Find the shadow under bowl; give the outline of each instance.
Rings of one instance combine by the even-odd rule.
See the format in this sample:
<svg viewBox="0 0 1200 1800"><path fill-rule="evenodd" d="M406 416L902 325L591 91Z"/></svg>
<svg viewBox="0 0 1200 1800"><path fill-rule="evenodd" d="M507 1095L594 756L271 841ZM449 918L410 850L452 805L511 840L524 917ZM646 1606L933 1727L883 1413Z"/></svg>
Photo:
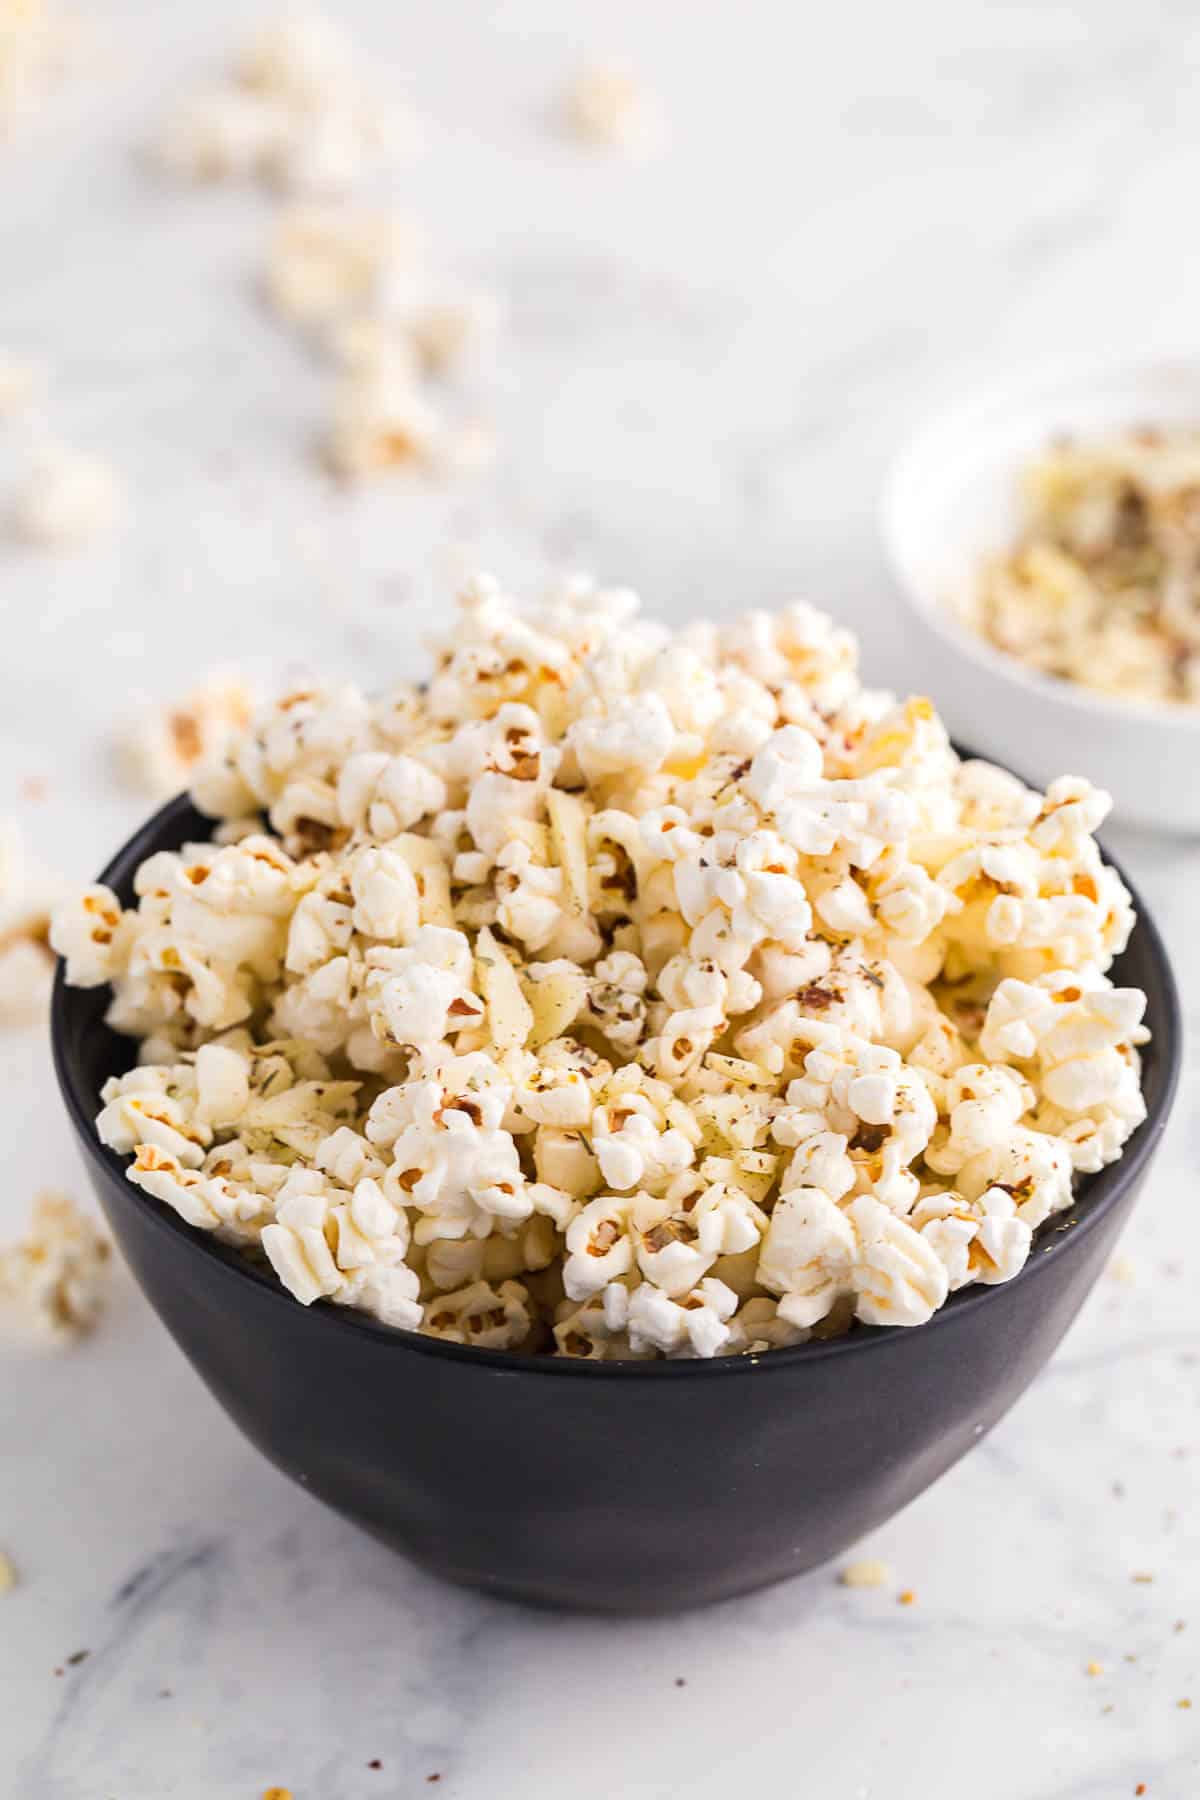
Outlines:
<svg viewBox="0 0 1200 1800"><path fill-rule="evenodd" d="M1081 1183L1076 1205L1040 1233L1024 1272L1005 1285L963 1290L919 1329L858 1329L838 1340L720 1361L594 1364L471 1349L396 1330L323 1301L307 1310L236 1251L193 1229L126 1180L124 1160L101 1145L93 1128L103 1081L133 1064L136 1046L104 1025L109 990L67 988L59 968L51 1013L57 1077L100 1203L124 1256L160 1318L220 1404L253 1444L289 1477L401 1553L448 1580L533 1604L621 1613L661 1612L709 1603L802 1573L836 1555L916 1498L1005 1414L1058 1344L1106 1262L1160 1142L1179 1073L1181 1028L1175 987L1160 936L1135 896L1140 922L1114 973L1148 993L1144 1086L1149 1113L1119 1162ZM128 904L135 870L149 853L207 837L212 827L183 798L166 805L116 856L102 877Z"/></svg>

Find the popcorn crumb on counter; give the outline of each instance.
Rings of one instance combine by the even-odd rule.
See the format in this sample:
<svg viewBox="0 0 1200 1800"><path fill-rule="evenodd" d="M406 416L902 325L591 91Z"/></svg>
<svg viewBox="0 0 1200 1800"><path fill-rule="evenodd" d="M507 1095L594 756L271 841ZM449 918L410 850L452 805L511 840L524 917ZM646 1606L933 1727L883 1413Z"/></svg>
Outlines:
<svg viewBox="0 0 1200 1800"><path fill-rule="evenodd" d="M70 37L68 26L55 8L41 0L0 0L0 138L4 137L21 116L34 110L61 70Z"/></svg>
<svg viewBox="0 0 1200 1800"><path fill-rule="evenodd" d="M596 62L583 67L568 84L562 109L567 130L578 140L604 149L643 150L656 144L662 136L662 120L650 93L634 75L616 64Z"/></svg>
<svg viewBox="0 0 1200 1800"><path fill-rule="evenodd" d="M40 370L31 362L0 352L0 422L21 412L30 404L38 389L41 379Z"/></svg>
<svg viewBox="0 0 1200 1800"><path fill-rule="evenodd" d="M49 944L50 906L61 895L61 886L45 872L31 863L15 825L0 819L0 1028L13 1028L27 1025L46 1015L54 970L54 956Z"/></svg>
<svg viewBox="0 0 1200 1800"><path fill-rule="evenodd" d="M1090 1677L1098 1677L1104 1674L1104 1666L1096 1660L1092 1660L1087 1663L1085 1672Z"/></svg>
<svg viewBox="0 0 1200 1800"><path fill-rule="evenodd" d="M9 1593L17 1587L18 1579L16 1567L10 1556L0 1549L0 1596Z"/></svg>
<svg viewBox="0 0 1200 1800"><path fill-rule="evenodd" d="M115 746L120 767L131 785L156 798L166 798L186 788L197 765L222 754L236 734L246 728L257 700L250 684L236 671L217 671L180 698L161 704L146 703L121 725L116 735Z"/></svg>
<svg viewBox="0 0 1200 1800"><path fill-rule="evenodd" d="M373 303L384 272L418 259L422 249L417 231L383 209L325 205L292 206L283 213L272 231L265 280L266 294L273 308L288 322L307 326L324 324L353 309Z"/></svg>
<svg viewBox="0 0 1200 1800"><path fill-rule="evenodd" d="M122 484L113 469L101 459L57 444L44 449L13 497L9 522L13 535L33 545L51 550L75 548L112 529L119 521L125 508Z"/></svg>
<svg viewBox="0 0 1200 1800"><path fill-rule="evenodd" d="M1023 528L1012 550L988 563L977 583L958 599L957 609L965 622L999 648L1042 672L1115 696L1170 704L1200 704L1200 584L1196 573L1200 547L1200 431L1140 429L1089 442L1061 441L1031 463L1022 476Z"/></svg>
<svg viewBox="0 0 1200 1800"><path fill-rule="evenodd" d="M674 632L641 617L634 594L575 580L524 606L484 575L468 583L427 682L364 692L330 680L287 689L193 773L194 803L218 823L215 840L152 855L139 870L133 907L96 885L55 911L51 939L75 985L111 985L110 1025L141 1043L138 1066L106 1083L97 1130L137 1184L196 1228L261 1254L302 1305L325 1299L449 1343L594 1360L758 1354L867 1325L921 1325L958 1289L1017 1276L1040 1226L1073 1203L1075 1179L1115 1160L1145 1114L1138 1073L1145 996L1106 977L1134 922L1129 896L1094 841L1108 798L1072 775L1037 793L994 766L958 758L932 705L863 688L852 636L807 604Z"/></svg>
<svg viewBox="0 0 1200 1800"><path fill-rule="evenodd" d="M1138 1268L1133 1259L1119 1252L1111 1258L1107 1266L1106 1272L1110 1279L1123 1285L1132 1286L1136 1285L1138 1280Z"/></svg>
<svg viewBox="0 0 1200 1800"><path fill-rule="evenodd" d="M102 1312L111 1265L111 1244L99 1228L68 1196L47 1189L34 1200L27 1238L0 1251L0 1300L13 1301L43 1334L62 1339L82 1335L93 1329Z"/></svg>
<svg viewBox="0 0 1200 1800"><path fill-rule="evenodd" d="M227 79L182 103L168 121L157 144L157 159L168 172L195 181L257 179L288 193L323 194L343 192L373 163L405 142L411 129L401 106L377 100L352 41L334 18L315 12L291 12L260 30L238 55Z"/></svg>
<svg viewBox="0 0 1200 1800"><path fill-rule="evenodd" d="M889 1585L892 1579L892 1571L886 1562L870 1559L862 1559L846 1565L839 1573L839 1581L841 1585L851 1588L879 1588Z"/></svg>

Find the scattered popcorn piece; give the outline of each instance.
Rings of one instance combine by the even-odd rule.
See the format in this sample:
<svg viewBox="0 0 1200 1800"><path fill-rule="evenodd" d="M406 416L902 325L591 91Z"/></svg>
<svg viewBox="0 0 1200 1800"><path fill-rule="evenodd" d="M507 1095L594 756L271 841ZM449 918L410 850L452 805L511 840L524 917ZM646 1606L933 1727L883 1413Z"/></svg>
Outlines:
<svg viewBox="0 0 1200 1800"><path fill-rule="evenodd" d="M643 150L654 145L661 138L661 120L649 93L634 75L614 64L594 63L583 68L570 83L565 96L564 113L567 129L579 141L604 149Z"/></svg>
<svg viewBox="0 0 1200 1800"><path fill-rule="evenodd" d="M15 1302L45 1335L63 1339L91 1331L101 1314L110 1267L111 1246L107 1238L70 1198L60 1193L45 1191L34 1200L27 1239L0 1251L0 1297Z"/></svg>
<svg viewBox="0 0 1200 1800"><path fill-rule="evenodd" d="M98 458L60 445L46 451L15 492L10 514L10 528L16 537L45 549L75 548L115 528L125 508L121 482L110 466Z"/></svg>
<svg viewBox="0 0 1200 1800"><path fill-rule="evenodd" d="M852 1588L877 1588L889 1585L892 1579L892 1573L888 1564L880 1560L862 1559L846 1565L839 1573L839 1582L844 1586Z"/></svg>
<svg viewBox="0 0 1200 1800"><path fill-rule="evenodd" d="M54 957L50 942L50 907L60 894L60 884L26 855L17 828L0 819L0 1027L22 1027L46 1015L54 969Z"/></svg>
<svg viewBox="0 0 1200 1800"><path fill-rule="evenodd" d="M373 98L350 40L333 19L317 13L292 12L260 31L237 57L232 78L186 101L169 120L156 147L159 161L169 173L191 180L259 179L288 192L318 194L343 192L369 164L397 145L405 134L403 113L394 105L384 108Z"/></svg>
<svg viewBox="0 0 1200 1800"><path fill-rule="evenodd" d="M60 72L70 40L70 29L53 7L40 0L0 0L0 134L5 133L20 116L31 111Z"/></svg>
<svg viewBox="0 0 1200 1800"><path fill-rule="evenodd" d="M853 639L808 605L672 634L639 616L636 596L575 580L522 607L485 575L468 582L426 684L386 686L373 698L342 682L298 683L238 721L247 698L190 697L183 742L153 740L215 824L212 839L148 857L128 907L99 885L57 908L50 933L73 985L113 987L108 1024L141 1043L141 1062L105 1085L96 1129L138 1186L196 1228L264 1257L300 1304L333 1303L455 1343L592 1360L756 1355L863 1327L916 1327L965 1286L1016 1279L1043 1224L1073 1204L1076 1178L1116 1159L1145 1116L1139 1076L1145 996L1108 980L1134 921L1129 896L1094 844L1107 798L1072 776L1036 795L999 771L957 759L929 702L869 693L857 680Z"/></svg>
<svg viewBox="0 0 1200 1800"><path fill-rule="evenodd" d="M446 427L437 407L416 381L408 361L389 356L377 364L349 369L340 379L336 393L332 423L324 445L324 456L333 474L348 480L357 480L389 470L404 469L431 474L446 455Z"/></svg>
<svg viewBox="0 0 1200 1800"><path fill-rule="evenodd" d="M413 234L388 213L373 209L309 205L287 209L273 231L266 273L266 292L271 305L288 322L305 326L324 324L341 314L370 303L383 272L400 257L415 254Z"/></svg>
<svg viewBox="0 0 1200 1800"><path fill-rule="evenodd" d="M246 681L235 672L215 673L176 701L161 705L147 704L119 728L115 744L122 769L132 785L152 796L165 799L185 788L200 765L220 758L236 735L245 728L254 708L254 693Z"/></svg>
<svg viewBox="0 0 1200 1800"><path fill-rule="evenodd" d="M32 363L0 352L0 421L14 416L26 408L39 387L39 371ZM0 34L4 27L0 23Z"/></svg>

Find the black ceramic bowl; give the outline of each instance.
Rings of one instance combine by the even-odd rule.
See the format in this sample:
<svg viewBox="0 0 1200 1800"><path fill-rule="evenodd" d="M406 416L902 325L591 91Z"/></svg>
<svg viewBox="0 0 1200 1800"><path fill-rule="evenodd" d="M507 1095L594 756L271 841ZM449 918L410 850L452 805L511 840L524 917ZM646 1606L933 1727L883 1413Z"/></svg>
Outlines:
<svg viewBox="0 0 1200 1800"><path fill-rule="evenodd" d="M1141 1186L1165 1125L1178 1074L1181 1030L1177 999L1163 944L1139 902L1139 924L1116 973L1149 994L1145 1087L1149 1116L1117 1163L1083 1184L1077 1205L1046 1228L1021 1276L1004 1285L964 1290L919 1329L859 1329L840 1340L772 1352L758 1359L594 1364L464 1348L388 1328L325 1302L304 1310L277 1282L137 1190L93 1130L102 1081L132 1064L135 1046L103 1025L109 990L70 990L58 973L51 1021L58 1078L99 1199L124 1255L161 1319L232 1419L282 1471L388 1544L446 1578L497 1594L554 1606L646 1613L702 1604L798 1574L832 1557L908 1503L961 1457L1012 1405L1059 1342L1105 1263ZM102 878L129 902L135 869L150 852L208 836L211 826L180 799L160 811L115 858Z"/></svg>

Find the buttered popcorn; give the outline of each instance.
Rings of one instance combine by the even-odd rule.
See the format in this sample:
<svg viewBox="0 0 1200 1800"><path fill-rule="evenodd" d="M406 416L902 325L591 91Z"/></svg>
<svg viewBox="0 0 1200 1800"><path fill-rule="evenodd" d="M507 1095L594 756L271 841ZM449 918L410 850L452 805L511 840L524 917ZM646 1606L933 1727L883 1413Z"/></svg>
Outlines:
<svg viewBox="0 0 1200 1800"><path fill-rule="evenodd" d="M931 705L863 689L852 638L807 605L674 633L641 618L635 596L575 581L524 607L482 577L469 585L427 683L367 695L335 683L296 687L260 709L194 775L194 801L220 824L214 840L152 855L137 873L133 906L95 886L56 913L51 937L76 985L112 984L111 1024L141 1041L138 1066L106 1084L97 1130L145 1192L267 1264L303 1305L324 1299L457 1344L597 1360L754 1354L862 1325L919 1325L964 1285L1011 1280L1044 1221L1072 1204L1076 1180L1115 1159L1144 1116L1138 1069L1145 997L1108 979L1134 921L1128 895L1093 839L1108 799L1074 776L1036 794L1002 771L956 756Z"/></svg>

